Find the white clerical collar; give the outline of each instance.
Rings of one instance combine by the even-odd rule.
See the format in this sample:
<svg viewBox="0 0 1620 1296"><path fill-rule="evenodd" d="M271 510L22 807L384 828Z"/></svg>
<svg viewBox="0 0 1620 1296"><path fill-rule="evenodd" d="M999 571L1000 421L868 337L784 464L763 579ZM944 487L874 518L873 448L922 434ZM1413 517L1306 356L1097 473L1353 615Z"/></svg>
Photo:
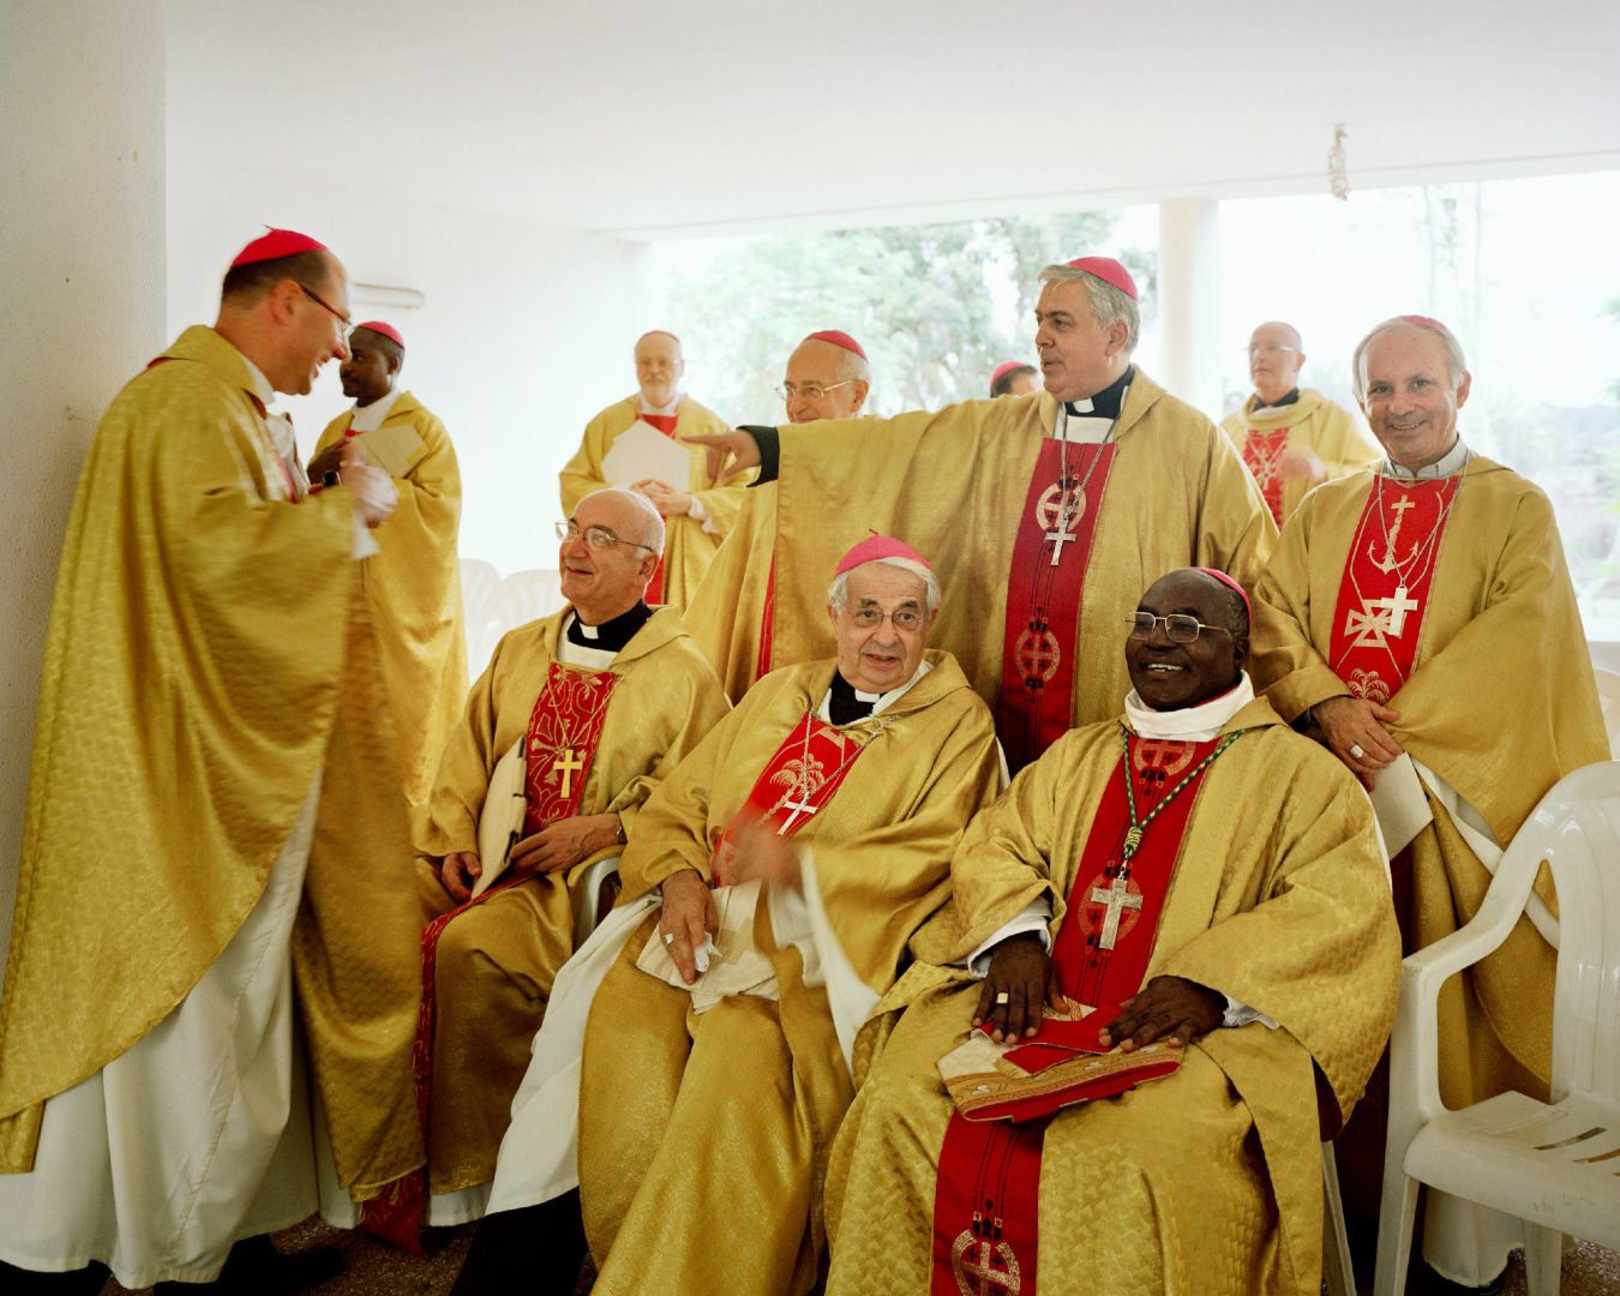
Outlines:
<svg viewBox="0 0 1620 1296"><path fill-rule="evenodd" d="M601 670L611 667L617 658L617 652L580 645L570 640L568 632L571 625L577 621L582 635L593 640L598 638L598 627L587 625L571 612L560 628L557 649L557 658L565 664Z"/></svg>
<svg viewBox="0 0 1620 1296"><path fill-rule="evenodd" d="M903 685L883 693L868 693L855 688L854 693L857 701L873 703L869 718L879 714L899 700L933 668L933 664L924 658L914 674ZM831 723L830 711L831 686L820 701L817 714L824 722Z"/></svg>
<svg viewBox="0 0 1620 1296"><path fill-rule="evenodd" d="M1058 401L1053 435L1054 439L1065 440L1073 444L1100 444L1108 440L1116 421L1104 416L1090 414L1095 406L1090 398L1068 402ZM1128 385L1121 393L1121 409L1128 390ZM1069 404L1074 407L1077 416L1070 416L1068 408Z"/></svg>
<svg viewBox="0 0 1620 1296"><path fill-rule="evenodd" d="M1234 715L1255 699L1252 683L1246 672L1242 672L1239 683L1225 693L1198 706L1169 711L1157 711L1146 706L1133 687L1124 702L1126 717L1132 730L1140 737L1199 742L1214 738Z"/></svg>
<svg viewBox="0 0 1620 1296"><path fill-rule="evenodd" d="M357 435L376 430L385 421L403 392L399 389L395 389L382 398L364 407L355 407L351 421L351 430Z"/></svg>
<svg viewBox="0 0 1620 1296"><path fill-rule="evenodd" d="M655 406L648 402L644 395L638 395L638 406L639 412L663 416L670 416L677 415L683 394L678 390L672 400L665 406L661 407Z"/></svg>
<svg viewBox="0 0 1620 1296"><path fill-rule="evenodd" d="M1415 470L1396 463L1387 456L1378 469L1382 475L1408 480L1433 480L1451 477L1462 471L1471 457L1471 453L1459 434L1450 450L1436 462Z"/></svg>

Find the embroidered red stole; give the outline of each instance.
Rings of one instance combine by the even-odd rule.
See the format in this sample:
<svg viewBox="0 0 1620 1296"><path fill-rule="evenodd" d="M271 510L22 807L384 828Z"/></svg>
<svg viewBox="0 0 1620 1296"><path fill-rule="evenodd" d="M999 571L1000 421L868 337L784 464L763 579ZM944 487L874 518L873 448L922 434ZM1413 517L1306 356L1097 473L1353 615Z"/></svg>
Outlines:
<svg viewBox="0 0 1620 1296"><path fill-rule="evenodd" d="M865 746L851 734L825 722L809 710L793 728L759 774L747 798L725 829L715 847L716 856L729 851L736 828L750 820L761 820L775 827L778 836L792 837L831 801Z"/></svg>
<svg viewBox="0 0 1620 1296"><path fill-rule="evenodd" d="M1242 451L1243 461L1250 471L1278 527L1283 524L1283 480L1280 470L1280 465L1291 429L1286 427L1273 430L1250 427Z"/></svg>
<svg viewBox="0 0 1620 1296"><path fill-rule="evenodd" d="M1015 543L1009 579L1003 650L1003 674L996 707L996 726L1011 772L1018 772L1070 728L1081 601L1100 508L1117 446L1067 444L1067 477L1060 481L1065 445L1053 437L1043 442L1031 480Z"/></svg>
<svg viewBox="0 0 1620 1296"><path fill-rule="evenodd" d="M525 742L526 771L524 835L531 835L548 825L577 815L599 742L609 700L620 678L611 671L588 673L553 660L532 711ZM422 988L412 1060L418 1114L426 1146L433 1074L433 1045L436 1010L436 951L443 932L454 918L529 877L508 875L480 895L435 918L421 932ZM421 1254L420 1235L428 1199L428 1165L389 1186L382 1195L361 1204L360 1225L367 1231L416 1254Z"/></svg>
<svg viewBox="0 0 1620 1296"><path fill-rule="evenodd" d="M1006 1055L1026 1067L1048 1053L1053 1064L1081 1051L1103 1052L1095 1036L1118 1016L1120 1003L1140 991L1187 828L1207 767L1152 822L1122 879L1120 861L1130 819L1120 766L1116 766L1092 821L1052 954L1064 994L1098 1009L1080 1022L1043 1025L1031 1042ZM1037 1276L1040 1164L1047 1120L1058 1108L1123 1092L1152 1073L1066 1093L1065 1100L1041 1102L1007 1119L970 1120L953 1110L941 1150L937 1175L930 1296L999 1291L1035 1296ZM1143 817L1216 747L1215 740L1199 743L1137 738L1130 743L1130 765L1139 818Z"/></svg>
<svg viewBox="0 0 1620 1296"><path fill-rule="evenodd" d="M1332 629L1327 662L1353 696L1383 705L1397 693L1411 675L1441 542L1461 480L1460 476L1428 481L1405 481L1377 474L1347 554Z"/></svg>

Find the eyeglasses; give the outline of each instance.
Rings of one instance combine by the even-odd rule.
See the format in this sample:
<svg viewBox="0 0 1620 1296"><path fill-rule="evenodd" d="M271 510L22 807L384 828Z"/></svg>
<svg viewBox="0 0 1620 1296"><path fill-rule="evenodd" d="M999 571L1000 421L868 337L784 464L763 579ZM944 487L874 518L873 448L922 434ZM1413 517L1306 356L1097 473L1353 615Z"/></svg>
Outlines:
<svg viewBox="0 0 1620 1296"><path fill-rule="evenodd" d="M351 317L334 308L321 297L303 284L298 283L300 290L313 301L334 317L346 330L352 325Z"/></svg>
<svg viewBox="0 0 1620 1296"><path fill-rule="evenodd" d="M1195 642L1202 631L1209 630L1232 635L1232 631L1224 627L1208 625L1199 621L1197 617L1186 614L1173 614L1158 616L1148 612L1138 611L1125 620L1132 628L1128 638L1145 640L1152 636L1155 626L1162 623L1168 638L1172 643L1189 644Z"/></svg>
<svg viewBox="0 0 1620 1296"><path fill-rule="evenodd" d="M1292 346L1273 344L1251 345L1246 348L1246 353L1251 359L1261 355L1273 356L1288 353L1298 353L1300 349Z"/></svg>
<svg viewBox="0 0 1620 1296"><path fill-rule="evenodd" d="M787 403L800 396L812 400L819 400L830 392L851 384L856 380L847 380L830 385L814 383L795 384L787 381L775 388L776 393Z"/></svg>
<svg viewBox="0 0 1620 1296"><path fill-rule="evenodd" d="M657 552L652 547L624 539L606 527L592 525L581 529L573 520L555 522L554 529L558 540L563 542L583 536L586 543L592 550L605 550L623 544L653 552Z"/></svg>
<svg viewBox="0 0 1620 1296"><path fill-rule="evenodd" d="M917 631L923 625L924 613L913 607L903 607L891 613L884 613L881 609L871 606L862 606L848 613L858 629L876 629L886 620L891 621L896 630L908 633Z"/></svg>

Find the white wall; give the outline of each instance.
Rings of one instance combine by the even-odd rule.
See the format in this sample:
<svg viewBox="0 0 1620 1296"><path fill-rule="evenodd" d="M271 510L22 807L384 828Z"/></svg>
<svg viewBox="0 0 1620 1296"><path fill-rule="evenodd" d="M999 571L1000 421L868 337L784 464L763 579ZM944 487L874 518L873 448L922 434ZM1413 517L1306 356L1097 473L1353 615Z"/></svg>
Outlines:
<svg viewBox="0 0 1620 1296"><path fill-rule="evenodd" d="M219 169L197 152L182 152L183 127L171 136L169 251L169 327L173 333L192 321L213 319L219 280L234 251L268 223L301 229L324 241L343 259L352 280L417 289L427 298L421 310L396 310L355 304L355 319L383 318L399 327L408 342L403 383L444 420L457 447L465 484L461 556L488 560L503 572L556 565L552 521L560 514L556 472L576 448L588 417L634 389L632 342L653 322L643 312L646 247L604 235L537 225L510 215L461 210L435 202L377 205L354 193L310 185L301 193L297 177L267 177L221 190ZM308 398L282 398L307 453L327 421L346 407L333 362Z"/></svg>
<svg viewBox="0 0 1620 1296"><path fill-rule="evenodd" d="M7 465L0 475L0 520L6 560L0 564L0 604L6 612L6 651L0 655L0 960L8 943L44 639L58 558L80 466L100 414L121 386L163 347L164 98L161 25L156 0L129 0L113 7L87 0L24 0L0 6L0 354L0 441ZM94 717L84 717L84 740L94 741Z"/></svg>

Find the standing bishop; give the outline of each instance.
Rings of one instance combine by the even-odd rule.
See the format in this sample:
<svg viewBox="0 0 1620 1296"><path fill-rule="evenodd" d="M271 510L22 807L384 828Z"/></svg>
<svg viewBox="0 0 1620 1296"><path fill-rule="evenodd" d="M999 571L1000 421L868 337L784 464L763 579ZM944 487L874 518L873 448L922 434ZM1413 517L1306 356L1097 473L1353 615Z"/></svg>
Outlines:
<svg viewBox="0 0 1620 1296"><path fill-rule="evenodd" d="M1243 594L1221 573L1185 570L1158 580L1136 604L1124 653L1134 687L1115 719L1074 728L1017 776L1007 794L974 820L952 859L952 903L912 943L919 959L878 1006L856 1045L859 1090L833 1149L825 1198L832 1259L828 1296L954 1296L966 1292L1318 1296L1324 1199L1320 1148L1359 1096L1395 1017L1398 942L1371 808L1352 778L1255 696L1243 668L1249 632Z"/></svg>
<svg viewBox="0 0 1620 1296"><path fill-rule="evenodd" d="M395 752L413 828L423 823L443 744L460 711L466 692L466 655L457 543L461 510L461 484L456 454L443 423L410 392L398 386L406 348L401 332L384 321L358 324L349 337L350 356L340 367L341 386L356 406L330 423L319 440L310 468L311 483L319 484L351 441L394 478L400 501L394 514L377 535L379 551L361 564L360 572L394 723Z"/></svg>
<svg viewBox="0 0 1620 1296"><path fill-rule="evenodd" d="M1462 927L1479 908L1498 858L1538 801L1564 774L1609 756L1594 675L1551 505L1539 487L1467 447L1456 426L1472 385L1463 350L1449 328L1425 316L1401 316L1377 325L1355 349L1354 390L1386 457L1375 469L1324 484L1291 517L1258 591L1258 623L1269 631L1255 661L1255 677L1284 718L1303 723L1373 789L1385 822L1404 952L1418 950ZM1440 998L1440 1092L1447 1107L1462 1107L1511 1088L1544 1097L1549 1083L1556 928L1550 886L1545 884L1500 950L1448 983ZM1457 1199L1430 1195L1424 1255L1445 1278L1470 1286L1486 1285L1502 1272L1511 1242ZM1351 1142L1383 1148L1381 1129ZM1376 1193L1376 1173L1361 1176L1368 1193ZM1511 709L1487 701L1512 696Z"/></svg>
<svg viewBox="0 0 1620 1296"><path fill-rule="evenodd" d="M949 654L927 647L941 588L923 556L894 538L873 536L842 557L827 597L837 657L781 669L762 679L647 801L621 864L625 887L620 905L563 972L578 986L567 1031L560 1011L542 1027L502 1151L493 1202L456 1293L508 1291L544 1275L539 1292L571 1293L588 1236L601 1296L653 1291L802 1296L815 1286L823 1245L819 1190L832 1137L852 1095L848 1052L859 1024L906 965L910 935L945 901L950 850L969 818L995 796L1000 777L992 719ZM714 1245L715 1221L724 1219L725 1244Z"/></svg>
<svg viewBox="0 0 1620 1296"><path fill-rule="evenodd" d="M720 674L732 702L738 702L755 681L772 670L776 570L774 549L778 528L778 489L774 482L747 491L738 522L722 544L687 613L696 641ZM847 420L859 417L871 389L871 369L861 343L842 330L823 330L809 334L791 353L780 389L790 424L799 425L821 420Z"/></svg>
<svg viewBox="0 0 1620 1296"><path fill-rule="evenodd" d="M1357 426L1351 413L1313 389L1301 389L1297 382L1306 359L1299 332L1285 322L1273 321L1260 324L1251 335L1248 352L1254 394L1220 424L1241 454L1279 528L1309 490L1320 482L1353 473L1376 462L1380 456Z"/></svg>
<svg viewBox="0 0 1620 1296"><path fill-rule="evenodd" d="M393 490L387 474L346 452L336 486L312 497L268 406L276 392L305 394L325 361L346 356L347 282L343 266L320 242L292 231L273 230L242 249L225 276L216 325L190 327L120 393L100 422L80 479L61 560L45 652L20 878L0 1015L0 1266L8 1291L100 1292L109 1269L124 1287L246 1279L286 1292L300 1285L262 1235L304 1219L316 1206L315 1155L295 1064L291 949L329 749L346 740L343 689L356 543L386 518Z"/></svg>
<svg viewBox="0 0 1620 1296"><path fill-rule="evenodd" d="M436 783L419 869L439 914L423 937L425 1003L415 1055L419 1102L426 1112L431 1197L427 1223L461 1224L482 1214L515 1095L558 971L611 904L599 901L627 842L641 838L640 813L650 794L729 708L717 680L672 608L650 609L642 597L663 547L663 521L644 495L610 488L585 497L561 532L562 611L507 633L473 689L461 724L452 734ZM500 858L479 860L480 820L502 811L491 800L517 791L523 813L505 874L473 895ZM521 763L522 779L505 789L498 771L504 760Z"/></svg>
<svg viewBox="0 0 1620 1296"><path fill-rule="evenodd" d="M647 594L650 603L686 607L715 556L718 547L735 523L752 473L738 473L716 481L706 475L703 455L682 446L683 438L725 431L725 421L681 390L685 366L680 340L672 333L658 329L642 335L633 349L639 391L601 411L588 423L579 449L559 474L563 514L568 517L587 494L608 485L633 488L647 496L666 520L667 543Z"/></svg>
<svg viewBox="0 0 1620 1296"><path fill-rule="evenodd" d="M1086 257L1042 271L1035 340L1046 387L1038 394L961 403L936 413L916 412L885 420L840 421L803 429L756 428L697 440L712 447L712 471L729 451L740 466L762 465L761 480L778 483L773 664L811 660L828 652L830 631L811 592L813 580L867 522L910 536L952 574L956 598L942 613L935 635L995 712L998 732L1013 770L1028 763L1071 726L1113 716L1128 685L1117 649L1123 623L1141 589L1162 573L1191 563L1215 566L1252 585L1275 538L1275 524L1235 451L1215 424L1159 387L1130 361L1140 333L1136 284L1121 263L1108 257ZM760 602L745 602L735 612L749 623L760 619Z"/></svg>

